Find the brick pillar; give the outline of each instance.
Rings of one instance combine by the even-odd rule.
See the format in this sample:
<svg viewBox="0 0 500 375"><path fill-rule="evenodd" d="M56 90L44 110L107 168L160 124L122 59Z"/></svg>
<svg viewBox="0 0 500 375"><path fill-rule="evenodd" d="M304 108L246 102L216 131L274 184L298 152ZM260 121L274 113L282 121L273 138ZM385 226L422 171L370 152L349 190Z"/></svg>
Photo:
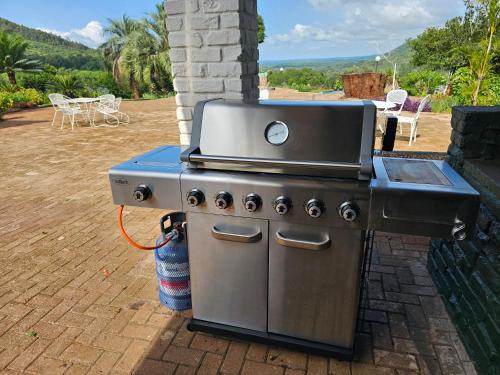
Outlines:
<svg viewBox="0 0 500 375"><path fill-rule="evenodd" d="M167 0L165 5L167 13L167 24L169 32L170 54L176 99L180 133L180 141L182 145L190 145L193 110L195 103L205 99L218 98L253 100L258 99L258 72L257 11L256 0Z"/></svg>
<svg viewBox="0 0 500 375"><path fill-rule="evenodd" d="M452 129L451 143L448 150L447 160L481 195L481 204L476 227L476 234L467 240L458 242L440 239L431 239L428 257L428 267L460 336L479 374L500 374L500 330L498 324L500 320L500 131L500 106L493 107L454 107L452 111Z"/></svg>

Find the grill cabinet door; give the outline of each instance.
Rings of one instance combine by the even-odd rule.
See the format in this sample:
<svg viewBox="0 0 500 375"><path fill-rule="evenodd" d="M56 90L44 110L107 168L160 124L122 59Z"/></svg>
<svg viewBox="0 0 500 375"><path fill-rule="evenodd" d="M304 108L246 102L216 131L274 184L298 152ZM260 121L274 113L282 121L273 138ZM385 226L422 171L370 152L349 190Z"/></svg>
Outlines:
<svg viewBox="0 0 500 375"><path fill-rule="evenodd" d="M268 221L264 220L208 214L192 213L187 213L189 258L191 278L193 316L197 319L249 329L263 331L267 329L268 231Z"/></svg>
<svg viewBox="0 0 500 375"><path fill-rule="evenodd" d="M351 348L353 344L358 308L359 289L364 231L340 229L326 227L289 224L278 222L270 222L269 271L269 305L268 326L269 332L286 335L342 347Z"/></svg>

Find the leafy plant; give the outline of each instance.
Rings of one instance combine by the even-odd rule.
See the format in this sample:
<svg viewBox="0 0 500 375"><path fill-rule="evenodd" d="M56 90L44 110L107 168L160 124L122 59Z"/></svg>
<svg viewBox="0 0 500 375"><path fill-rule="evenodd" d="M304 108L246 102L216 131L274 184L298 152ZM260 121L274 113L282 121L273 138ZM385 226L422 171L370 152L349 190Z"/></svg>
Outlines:
<svg viewBox="0 0 500 375"><path fill-rule="evenodd" d="M447 75L441 72L428 70L418 70L409 73L401 77L399 81L402 88L408 91L409 95L416 96L424 96L435 91L439 86L446 84L447 80Z"/></svg>
<svg viewBox="0 0 500 375"><path fill-rule="evenodd" d="M6 72L10 83L14 85L17 85L16 75L16 71L38 71L40 63L35 60L30 60L26 58L26 52L29 44L23 39L17 36L8 34L0 30L0 72Z"/></svg>
<svg viewBox="0 0 500 375"><path fill-rule="evenodd" d="M442 96L437 96L432 98L430 105L432 112L441 113L450 113L453 106L459 105L460 104L454 97L450 96L446 96L440 95Z"/></svg>
<svg viewBox="0 0 500 375"><path fill-rule="evenodd" d="M10 97L13 102L14 105L18 103L39 104L43 103L43 98L42 96L37 90L33 89L21 89L17 91L10 94Z"/></svg>
<svg viewBox="0 0 500 375"><path fill-rule="evenodd" d="M1 121L4 114L13 106L13 102L10 96L10 93L2 92L0 92L0 121Z"/></svg>
<svg viewBox="0 0 500 375"><path fill-rule="evenodd" d="M54 91L62 94L69 97L77 97L79 92L83 87L82 82L78 76L73 74L62 74L54 76L53 80L50 86Z"/></svg>

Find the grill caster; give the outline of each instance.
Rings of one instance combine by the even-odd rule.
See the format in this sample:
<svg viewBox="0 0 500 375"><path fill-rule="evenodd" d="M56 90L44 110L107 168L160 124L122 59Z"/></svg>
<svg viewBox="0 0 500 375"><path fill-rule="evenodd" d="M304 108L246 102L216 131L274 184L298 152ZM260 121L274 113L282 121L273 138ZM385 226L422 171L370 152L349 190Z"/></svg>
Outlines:
<svg viewBox="0 0 500 375"><path fill-rule="evenodd" d="M359 210L357 206L357 205L352 202L348 201L346 201L339 206L338 211L339 215L343 218L344 221L349 222L353 222L358 219L359 214Z"/></svg>

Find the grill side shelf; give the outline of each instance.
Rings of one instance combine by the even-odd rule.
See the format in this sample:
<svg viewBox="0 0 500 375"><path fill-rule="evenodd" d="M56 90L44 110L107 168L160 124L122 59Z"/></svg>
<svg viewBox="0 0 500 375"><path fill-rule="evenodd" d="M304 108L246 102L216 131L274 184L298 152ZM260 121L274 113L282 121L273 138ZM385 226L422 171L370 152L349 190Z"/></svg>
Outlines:
<svg viewBox="0 0 500 375"><path fill-rule="evenodd" d="M479 206L479 193L475 190L445 162L437 160L425 160L385 158L374 157L374 168L376 177L372 179L370 184L371 196L371 202L369 220L369 229L397 233L449 238L454 228L459 223L464 223L468 234L473 234ZM423 165L417 163L428 163ZM396 166L399 170L395 171Z"/></svg>

